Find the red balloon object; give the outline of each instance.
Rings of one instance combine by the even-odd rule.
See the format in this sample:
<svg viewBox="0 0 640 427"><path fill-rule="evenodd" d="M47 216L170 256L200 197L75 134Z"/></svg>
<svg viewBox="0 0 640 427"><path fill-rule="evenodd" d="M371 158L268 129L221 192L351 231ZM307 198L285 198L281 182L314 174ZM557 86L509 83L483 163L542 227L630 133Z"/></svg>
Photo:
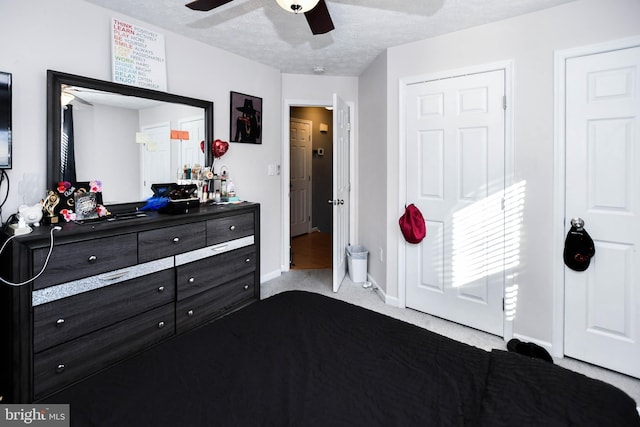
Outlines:
<svg viewBox="0 0 640 427"><path fill-rule="evenodd" d="M229 147L229 143L225 141L219 140L221 139L216 139L213 144L212 149L214 156L214 157L219 158L221 157L227 152Z"/></svg>
<svg viewBox="0 0 640 427"><path fill-rule="evenodd" d="M229 143L225 141L219 140L221 139L216 139L212 145L212 152L215 158L219 158L223 156L227 152L229 147ZM204 139L200 144L201 151L204 153L205 145Z"/></svg>

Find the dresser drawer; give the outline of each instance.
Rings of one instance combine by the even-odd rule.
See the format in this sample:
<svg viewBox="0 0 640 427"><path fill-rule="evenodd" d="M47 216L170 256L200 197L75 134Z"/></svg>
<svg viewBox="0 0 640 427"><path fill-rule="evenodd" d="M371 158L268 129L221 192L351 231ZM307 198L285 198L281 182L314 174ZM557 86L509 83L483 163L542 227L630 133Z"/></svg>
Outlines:
<svg viewBox="0 0 640 427"><path fill-rule="evenodd" d="M254 213L246 213L244 214L236 215L212 220L208 220L206 225L207 229L207 245L212 245L239 238L249 236L254 234Z"/></svg>
<svg viewBox="0 0 640 427"><path fill-rule="evenodd" d="M207 291L190 298L179 301L176 306L176 323L177 332L180 333L198 325L205 323L210 320L221 315L230 310L254 299L255 283L255 272L233 280L229 282L210 289Z"/></svg>
<svg viewBox="0 0 640 427"><path fill-rule="evenodd" d="M177 267L176 279L178 300L184 299L249 273L256 270L256 250L254 245L249 246L186 264Z"/></svg>
<svg viewBox="0 0 640 427"><path fill-rule="evenodd" d="M86 292L40 305L34 306L34 352L39 352L45 349L113 324L155 307L171 302L175 299L175 280L173 268L119 283L103 287L90 292ZM98 277L94 280L105 280Z"/></svg>
<svg viewBox="0 0 640 427"><path fill-rule="evenodd" d="M156 259L174 255L185 252L204 247L206 242L204 222L197 222L188 224L173 226L138 233L138 252L139 262L145 262Z"/></svg>
<svg viewBox="0 0 640 427"><path fill-rule="evenodd" d="M128 356L152 345L170 336L175 334L174 309L174 304L168 304L127 320L40 353L34 356L34 399L40 398Z"/></svg>
<svg viewBox="0 0 640 427"><path fill-rule="evenodd" d="M34 289L40 289L48 286L102 273L137 264L137 238L135 233L72 243L57 245L54 248L44 273L34 281ZM39 272L43 267L49 248L41 248L33 251L33 274Z"/></svg>

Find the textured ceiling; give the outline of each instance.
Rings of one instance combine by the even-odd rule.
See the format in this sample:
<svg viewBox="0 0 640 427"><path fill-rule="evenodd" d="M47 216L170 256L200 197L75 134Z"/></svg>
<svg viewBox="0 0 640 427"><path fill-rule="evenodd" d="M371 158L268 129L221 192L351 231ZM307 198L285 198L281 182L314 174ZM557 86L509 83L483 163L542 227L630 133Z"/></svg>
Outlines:
<svg viewBox="0 0 640 427"><path fill-rule="evenodd" d="M209 12L193 11L184 6L190 0L85 0L89 2L256 61L277 68L283 73L312 74L315 66L323 66L327 75L359 76L375 58L387 48L560 5L575 0L325 0L336 28L328 34L313 36L304 16L292 14L281 9L274 0L236 0Z"/></svg>

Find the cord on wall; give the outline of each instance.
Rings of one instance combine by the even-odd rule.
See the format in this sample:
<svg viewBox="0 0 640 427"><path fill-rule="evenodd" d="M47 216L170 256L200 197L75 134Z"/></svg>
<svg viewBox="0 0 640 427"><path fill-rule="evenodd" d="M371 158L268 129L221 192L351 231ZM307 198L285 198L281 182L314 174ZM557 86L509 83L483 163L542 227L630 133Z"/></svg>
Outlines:
<svg viewBox="0 0 640 427"><path fill-rule="evenodd" d="M54 239L53 232L62 230L62 226L55 226L50 229L50 243L49 250L42 268L35 276L25 281L17 283L12 282L0 277L0 281L6 284L13 286L21 286L26 284L36 279L41 276L44 272L47 266L54 247ZM14 234L5 241L0 249L0 256L7 245L11 240L17 236Z"/></svg>
<svg viewBox="0 0 640 427"><path fill-rule="evenodd" d="M6 193L4 197L0 203L0 223L2 223L2 209L8 198L10 188L10 184L9 177L7 173L3 168L0 173L0 188L1 188L4 181L6 180Z"/></svg>

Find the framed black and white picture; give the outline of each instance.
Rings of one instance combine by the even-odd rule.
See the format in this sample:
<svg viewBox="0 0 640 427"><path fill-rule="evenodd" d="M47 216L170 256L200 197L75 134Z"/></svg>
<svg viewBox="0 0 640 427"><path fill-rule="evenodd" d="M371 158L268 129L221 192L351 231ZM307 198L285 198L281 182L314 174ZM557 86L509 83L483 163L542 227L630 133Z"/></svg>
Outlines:
<svg viewBox="0 0 640 427"><path fill-rule="evenodd" d="M10 169L12 165L12 85L12 76L10 73L0 72L0 169Z"/></svg>
<svg viewBox="0 0 640 427"><path fill-rule="evenodd" d="M230 141L234 142L258 144L262 144L261 132L262 130L262 98L235 92L231 92L230 97Z"/></svg>

